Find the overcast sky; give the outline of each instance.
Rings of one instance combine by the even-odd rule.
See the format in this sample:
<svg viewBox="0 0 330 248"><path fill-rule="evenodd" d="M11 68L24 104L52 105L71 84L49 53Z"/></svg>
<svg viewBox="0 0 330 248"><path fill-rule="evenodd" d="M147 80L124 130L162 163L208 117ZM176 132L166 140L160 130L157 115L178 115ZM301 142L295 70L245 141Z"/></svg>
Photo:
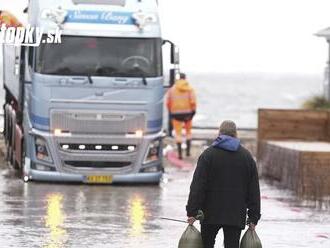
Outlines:
<svg viewBox="0 0 330 248"><path fill-rule="evenodd" d="M327 57L327 45L324 39L312 35L321 29L330 26L330 0L324 0L225 0L205 0L201 1L181 0L160 0L164 36L180 44L182 68L187 71L248 72L285 72L308 73L323 73Z"/></svg>
<svg viewBox="0 0 330 248"><path fill-rule="evenodd" d="M326 27L330 26L330 0L324 0L225 0L205 0L201 1L183 0L159 0L163 34L165 38L170 39L180 46L182 69L186 71L205 72L284 72L307 73L322 73L327 59L327 46L325 40L314 36L315 32ZM0 0L0 9L9 9L17 14L26 4L27 0Z"/></svg>

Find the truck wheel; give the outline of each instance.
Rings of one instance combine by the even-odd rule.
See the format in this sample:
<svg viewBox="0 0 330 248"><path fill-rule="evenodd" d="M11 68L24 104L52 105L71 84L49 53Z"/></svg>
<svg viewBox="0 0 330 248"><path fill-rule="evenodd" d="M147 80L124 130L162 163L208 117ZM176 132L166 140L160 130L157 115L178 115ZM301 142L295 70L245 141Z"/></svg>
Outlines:
<svg viewBox="0 0 330 248"><path fill-rule="evenodd" d="M9 140L10 126L8 110L7 106L5 107L4 124L4 137L6 150L5 159L7 161L9 161L10 147Z"/></svg>
<svg viewBox="0 0 330 248"><path fill-rule="evenodd" d="M5 159L8 163L9 162L12 160L12 150L11 146L7 145L6 146L6 155Z"/></svg>
<svg viewBox="0 0 330 248"><path fill-rule="evenodd" d="M7 161L11 163L13 158L13 149L10 134L8 134L8 136L6 138L7 142L6 143L6 159L5 157L6 161ZM9 133L11 133L11 129L9 124L9 127L7 131Z"/></svg>
<svg viewBox="0 0 330 248"><path fill-rule="evenodd" d="M6 146L7 144L7 140L8 124L8 119L7 121L8 116L7 109L7 105L5 104L3 108L4 112L3 125L4 126L3 135L5 143Z"/></svg>
<svg viewBox="0 0 330 248"><path fill-rule="evenodd" d="M24 173L25 157L25 151L24 138L22 142L21 153L21 166L19 168L19 176L23 181L24 179Z"/></svg>
<svg viewBox="0 0 330 248"><path fill-rule="evenodd" d="M11 163L14 169L17 170L19 169L19 166L16 160L16 157L15 152L12 152L12 158Z"/></svg>

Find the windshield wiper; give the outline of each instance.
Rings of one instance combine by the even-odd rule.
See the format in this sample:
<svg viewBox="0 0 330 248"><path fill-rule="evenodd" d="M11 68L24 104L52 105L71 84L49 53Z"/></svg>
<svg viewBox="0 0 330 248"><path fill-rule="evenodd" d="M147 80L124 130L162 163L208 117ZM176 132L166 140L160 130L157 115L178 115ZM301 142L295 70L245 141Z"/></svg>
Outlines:
<svg viewBox="0 0 330 248"><path fill-rule="evenodd" d="M132 72L125 72L126 75L130 75L136 77L141 77L142 79L142 81L143 85L147 86L148 85L145 74L143 74L145 73L141 71L140 73Z"/></svg>
<svg viewBox="0 0 330 248"><path fill-rule="evenodd" d="M92 79L92 77L89 73L89 75L87 75L88 80L90 84L93 84L94 83Z"/></svg>
<svg viewBox="0 0 330 248"><path fill-rule="evenodd" d="M116 76L125 77L141 77L143 85L148 85L147 80L145 74L145 72L139 68L135 68L127 71L117 71L113 73L116 73Z"/></svg>
<svg viewBox="0 0 330 248"><path fill-rule="evenodd" d="M132 73L133 74L135 74L140 75L140 76L142 79L143 84L146 86L147 84L146 75L145 77L145 72L138 66L134 66Z"/></svg>
<svg viewBox="0 0 330 248"><path fill-rule="evenodd" d="M141 75L143 84L146 86L147 86L147 81L144 73L142 71Z"/></svg>

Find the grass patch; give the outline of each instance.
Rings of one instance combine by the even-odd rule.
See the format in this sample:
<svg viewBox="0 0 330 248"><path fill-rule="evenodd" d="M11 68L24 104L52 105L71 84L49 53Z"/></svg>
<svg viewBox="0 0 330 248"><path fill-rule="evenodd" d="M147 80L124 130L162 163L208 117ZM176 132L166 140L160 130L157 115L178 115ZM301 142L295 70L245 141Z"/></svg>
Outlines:
<svg viewBox="0 0 330 248"><path fill-rule="evenodd" d="M308 109L330 109L330 101L328 101L322 96L315 96L310 99L306 100L303 104L303 108Z"/></svg>

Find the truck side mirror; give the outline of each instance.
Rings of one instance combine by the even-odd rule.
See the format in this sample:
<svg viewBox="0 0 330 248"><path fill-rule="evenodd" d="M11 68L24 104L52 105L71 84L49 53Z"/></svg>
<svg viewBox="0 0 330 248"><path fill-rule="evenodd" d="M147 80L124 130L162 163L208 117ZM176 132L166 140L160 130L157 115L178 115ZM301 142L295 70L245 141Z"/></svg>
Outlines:
<svg viewBox="0 0 330 248"><path fill-rule="evenodd" d="M167 89L171 88L174 84L177 78L176 78L178 73L178 69L170 69L169 72L169 79L164 86L164 88L168 88Z"/></svg>
<svg viewBox="0 0 330 248"><path fill-rule="evenodd" d="M178 65L180 63L179 48L173 44L171 44L171 64L175 64Z"/></svg>

